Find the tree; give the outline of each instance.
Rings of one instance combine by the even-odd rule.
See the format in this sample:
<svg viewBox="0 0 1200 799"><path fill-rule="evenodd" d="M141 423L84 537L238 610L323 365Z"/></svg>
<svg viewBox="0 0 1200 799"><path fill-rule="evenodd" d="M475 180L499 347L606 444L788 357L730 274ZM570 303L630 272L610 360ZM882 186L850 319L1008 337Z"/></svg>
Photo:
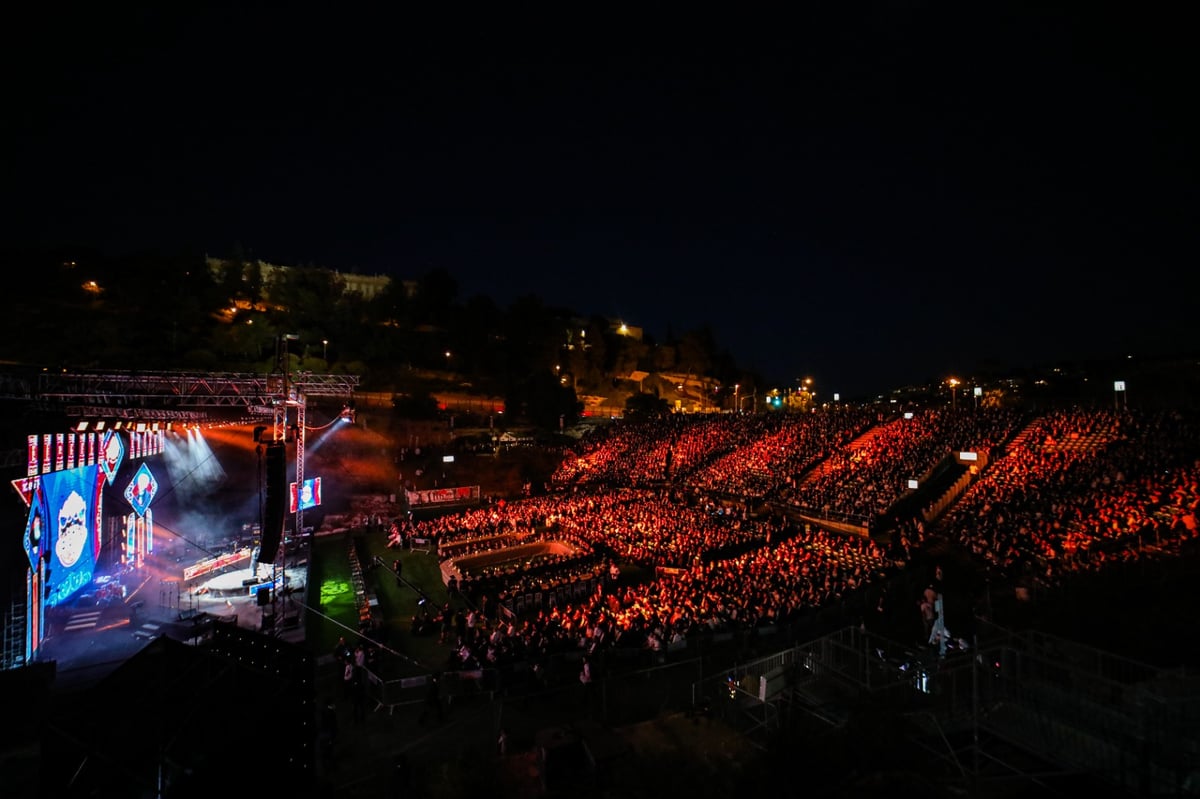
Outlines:
<svg viewBox="0 0 1200 799"><path fill-rule="evenodd" d="M717 350L714 334L708 325L702 327L684 334L678 341L678 368L698 376L710 375L717 358Z"/></svg>
<svg viewBox="0 0 1200 799"><path fill-rule="evenodd" d="M309 344L328 337L328 331L331 320L335 318L338 303L344 293L345 281L341 276L331 270L315 267L297 267L278 270L269 287L269 296L273 315L280 327L301 336L301 340Z"/></svg>
<svg viewBox="0 0 1200 799"><path fill-rule="evenodd" d="M395 397L393 401L393 406L397 413L407 418L428 420L438 418L438 404L436 398L427 393L415 395L403 395Z"/></svg>
<svg viewBox="0 0 1200 799"><path fill-rule="evenodd" d="M635 393L626 399L625 410L628 415L645 417L650 416L666 415L670 413L670 408L667 400L655 394L647 393Z"/></svg>
<svg viewBox="0 0 1200 799"><path fill-rule="evenodd" d="M222 260L218 268L217 283L222 295L231 302L241 299L249 299L246 283L246 271L247 267L244 252L240 244L235 244L230 259Z"/></svg>
<svg viewBox="0 0 1200 799"><path fill-rule="evenodd" d="M444 267L437 267L425 274L420 280L414 297L417 321L421 323L440 326L448 324L451 320L451 310L458 292L458 283Z"/></svg>
<svg viewBox="0 0 1200 799"><path fill-rule="evenodd" d="M548 429L557 429L561 418L563 425L572 425L582 412L582 404L577 400L574 389L569 386L563 386L551 372L538 370L514 386L506 397L506 405L517 410L518 414L536 426Z"/></svg>
<svg viewBox="0 0 1200 799"><path fill-rule="evenodd" d="M451 348L457 354L459 371L469 376L472 381L489 392L501 368L503 355L502 342L503 314L490 297L478 295L469 300L459 316L459 320L451 334Z"/></svg>
<svg viewBox="0 0 1200 799"><path fill-rule="evenodd" d="M244 279L244 287L245 293L252 306L257 306L263 298L264 280L261 261L252 258L245 266Z"/></svg>

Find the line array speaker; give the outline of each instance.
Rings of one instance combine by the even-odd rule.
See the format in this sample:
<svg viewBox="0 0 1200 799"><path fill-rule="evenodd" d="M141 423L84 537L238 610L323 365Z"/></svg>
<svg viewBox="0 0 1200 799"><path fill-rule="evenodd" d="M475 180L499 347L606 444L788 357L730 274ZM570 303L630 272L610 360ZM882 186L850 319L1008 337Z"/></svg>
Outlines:
<svg viewBox="0 0 1200 799"><path fill-rule="evenodd" d="M287 474L286 447L283 441L273 441L266 446L266 478L264 514L258 562L270 564L274 563L281 544L287 503Z"/></svg>

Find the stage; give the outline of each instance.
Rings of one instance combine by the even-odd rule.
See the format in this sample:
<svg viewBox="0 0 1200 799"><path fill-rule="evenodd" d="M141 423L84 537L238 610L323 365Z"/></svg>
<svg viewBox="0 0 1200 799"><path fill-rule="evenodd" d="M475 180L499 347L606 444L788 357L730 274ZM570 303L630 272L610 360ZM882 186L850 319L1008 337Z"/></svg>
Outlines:
<svg viewBox="0 0 1200 799"><path fill-rule="evenodd" d="M236 616L238 626L261 630L264 612L271 613L271 600L285 599L292 594L299 594L302 600L307 578L307 563L288 566L280 571L284 587L279 598L274 594L273 569L270 564L259 564L256 575L248 568L239 569L215 576L196 585L184 596L180 596L180 610L187 610L221 617ZM259 590L268 590L266 605L260 604Z"/></svg>
<svg viewBox="0 0 1200 799"><path fill-rule="evenodd" d="M217 575L198 584L192 593L220 598L257 595L258 590L273 587L273 568L267 564L259 564L256 572L247 567ZM288 587L294 584L292 573L284 573L284 582Z"/></svg>

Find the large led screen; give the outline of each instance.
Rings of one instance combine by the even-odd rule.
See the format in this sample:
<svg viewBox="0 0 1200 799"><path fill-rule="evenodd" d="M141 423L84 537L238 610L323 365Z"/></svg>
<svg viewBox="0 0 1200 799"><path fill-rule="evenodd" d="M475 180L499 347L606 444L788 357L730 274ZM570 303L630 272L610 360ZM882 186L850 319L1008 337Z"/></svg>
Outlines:
<svg viewBox="0 0 1200 799"><path fill-rule="evenodd" d="M31 519L37 514L41 535L45 537L41 548L47 557L46 594L46 606L54 606L64 602L92 582L99 548L99 540L97 534L101 485L97 465L42 474L40 490L30 511Z"/></svg>
<svg viewBox="0 0 1200 799"><path fill-rule="evenodd" d="M305 479L300 487L296 482L290 483L290 512L295 513L299 510L307 510L319 506L321 502L321 477Z"/></svg>

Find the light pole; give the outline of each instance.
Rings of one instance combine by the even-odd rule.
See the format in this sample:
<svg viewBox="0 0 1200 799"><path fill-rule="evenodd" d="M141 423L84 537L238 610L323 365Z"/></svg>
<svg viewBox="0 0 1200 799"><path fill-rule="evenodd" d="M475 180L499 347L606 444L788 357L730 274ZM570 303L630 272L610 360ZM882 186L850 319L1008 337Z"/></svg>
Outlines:
<svg viewBox="0 0 1200 799"><path fill-rule="evenodd" d="M949 378L948 383L951 389L952 403L952 410L956 410L956 390L960 381L956 378Z"/></svg>
<svg viewBox="0 0 1200 799"><path fill-rule="evenodd" d="M734 407L735 413L740 413L739 393L740 389L740 384L735 384L735 391L734 396L735 400Z"/></svg>
<svg viewBox="0 0 1200 799"><path fill-rule="evenodd" d="M323 349L323 360L327 361L327 353L328 343L329 343L328 339L322 339Z"/></svg>
<svg viewBox="0 0 1200 799"><path fill-rule="evenodd" d="M809 377L798 378L798 384L799 402L801 411L806 412L812 408L814 394L812 391L813 378Z"/></svg>

